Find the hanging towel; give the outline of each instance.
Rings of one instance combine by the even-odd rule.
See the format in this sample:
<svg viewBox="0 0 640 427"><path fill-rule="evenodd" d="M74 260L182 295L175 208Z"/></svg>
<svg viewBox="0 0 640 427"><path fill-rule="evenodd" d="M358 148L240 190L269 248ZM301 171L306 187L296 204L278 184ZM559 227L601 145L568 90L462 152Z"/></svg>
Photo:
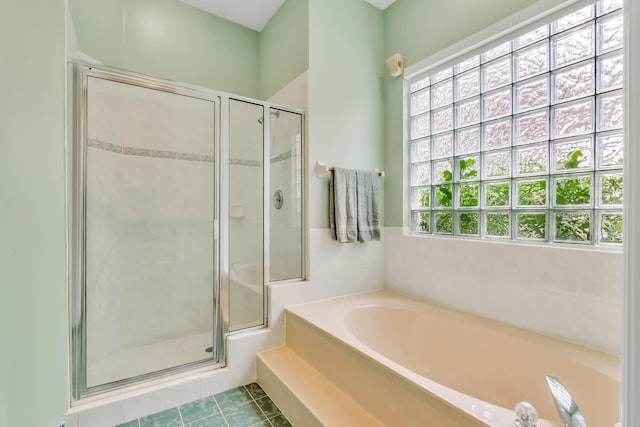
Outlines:
<svg viewBox="0 0 640 427"><path fill-rule="evenodd" d="M363 242L374 240L380 240L381 233L380 226L379 200L378 183L378 173L371 171L356 171L357 187L357 219L358 241Z"/></svg>
<svg viewBox="0 0 640 427"><path fill-rule="evenodd" d="M358 237L357 226L357 184L356 171L347 169L338 168L334 168L330 182L330 223L333 237L340 242L356 242Z"/></svg>

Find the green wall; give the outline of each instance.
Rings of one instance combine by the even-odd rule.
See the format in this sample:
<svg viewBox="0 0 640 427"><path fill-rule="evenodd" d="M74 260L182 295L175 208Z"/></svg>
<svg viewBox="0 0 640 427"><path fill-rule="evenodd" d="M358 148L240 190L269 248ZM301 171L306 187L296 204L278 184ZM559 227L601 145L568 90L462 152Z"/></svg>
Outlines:
<svg viewBox="0 0 640 427"><path fill-rule="evenodd" d="M47 427L59 425L66 410L68 400L67 313L65 263L65 174L64 150L65 14L63 0L4 0L0 17L0 51L3 55L0 70L0 226L0 350L2 357L0 369L0 427Z"/></svg>
<svg viewBox="0 0 640 427"><path fill-rule="evenodd" d="M309 10L308 133L309 219L311 228L328 228L328 179L320 179L314 175L316 161L325 161L328 165L359 169L383 168L383 79L385 68L383 57L383 19L382 12L362 0L309 0Z"/></svg>
<svg viewBox="0 0 640 427"><path fill-rule="evenodd" d="M398 0L384 11L384 50L385 58L395 53L404 54L406 65L411 65L535 3L538 0L458 0L436 1L414 0ZM385 226L403 226L403 83L402 78L392 78L387 75L384 85L385 101L385 165L386 171Z"/></svg>
<svg viewBox="0 0 640 427"><path fill-rule="evenodd" d="M260 33L186 5L176 0L69 0L78 41L82 52L104 64L259 99L267 99L308 68L308 0L286 0L271 20Z"/></svg>
<svg viewBox="0 0 640 427"><path fill-rule="evenodd" d="M309 68L309 0L286 0L262 31L260 35L260 71L259 75L260 87L260 99L267 99L303 72Z"/></svg>
<svg viewBox="0 0 640 427"><path fill-rule="evenodd" d="M173 0L69 0L79 45L83 52L104 64L254 98L259 98L259 63L260 33Z"/></svg>

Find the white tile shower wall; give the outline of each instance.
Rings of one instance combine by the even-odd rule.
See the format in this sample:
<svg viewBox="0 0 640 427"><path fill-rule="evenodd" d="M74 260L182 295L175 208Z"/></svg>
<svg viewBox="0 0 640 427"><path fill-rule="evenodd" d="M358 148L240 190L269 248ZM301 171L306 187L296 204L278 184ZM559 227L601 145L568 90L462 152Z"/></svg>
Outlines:
<svg viewBox="0 0 640 427"><path fill-rule="evenodd" d="M302 261L302 232L301 197L297 194L300 168L295 166L301 165L301 158L296 156L296 141L299 141L301 129L300 117L289 113L281 113L279 117L272 120L273 140L272 145L271 158L278 157L271 161L270 182L270 198L271 280L279 280L300 277ZM278 190L282 191L283 197L283 205L277 209L274 202L274 193Z"/></svg>
<svg viewBox="0 0 640 427"><path fill-rule="evenodd" d="M88 94L89 110L88 122L89 136L125 146L172 151L184 151L186 142L190 152L213 155L213 145L214 137L211 120L215 113L213 103L188 96L177 96L160 91L153 91L140 87L94 78L90 78L91 89Z"/></svg>
<svg viewBox="0 0 640 427"><path fill-rule="evenodd" d="M242 207L237 216L232 215L230 219L230 237L231 241L229 247L230 252L229 256L231 264L259 263L262 258L263 214L262 184L263 180L263 168L241 165L231 165L229 169L231 187L231 207Z"/></svg>
<svg viewBox="0 0 640 427"><path fill-rule="evenodd" d="M445 305L609 352L619 354L621 349L622 301L622 256L619 252L563 246L530 245L501 242L404 235L400 227L385 227L385 287Z"/></svg>
<svg viewBox="0 0 640 427"><path fill-rule="evenodd" d="M272 197L270 213L271 241L271 274L272 280L300 277L302 258L301 246L302 242L301 222L296 219L299 214L296 209L295 188L291 188L292 172L290 166L293 159L287 159L272 165L271 178ZM275 209L273 201L273 193L277 190L282 191L284 201L281 209Z"/></svg>
<svg viewBox="0 0 640 427"><path fill-rule="evenodd" d="M297 161L303 162L302 158L296 160L294 151L289 158L272 162L271 183L272 194L277 189L281 189L285 195L285 204L281 210L276 210L271 202L271 258L277 262L272 262L271 269L272 277L295 277L300 270L300 262L301 256L298 242L300 238L300 229L294 219L297 213L295 197L297 191L295 177ZM275 104L284 105L304 111L308 106L308 86L307 70L290 82L267 101ZM271 157L284 154L295 148L295 143L292 139L298 129L299 123L284 113L280 116L283 120L275 119L276 139L271 141Z"/></svg>
<svg viewBox="0 0 640 427"><path fill-rule="evenodd" d="M87 250L88 295L88 363L90 367L121 351L177 337L211 331L210 306L201 302L211 300L212 259L213 166L211 162L129 155L90 146L88 150L88 213L87 228L89 235ZM213 103L98 79L91 79L89 92L88 137L94 140L121 146L209 156L213 155L213 129L210 118L214 114Z"/></svg>

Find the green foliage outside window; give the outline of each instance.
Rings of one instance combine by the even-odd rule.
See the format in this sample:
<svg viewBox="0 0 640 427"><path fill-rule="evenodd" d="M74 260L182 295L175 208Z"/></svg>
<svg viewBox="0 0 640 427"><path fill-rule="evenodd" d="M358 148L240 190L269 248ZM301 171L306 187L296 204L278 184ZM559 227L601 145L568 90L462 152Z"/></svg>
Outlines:
<svg viewBox="0 0 640 427"><path fill-rule="evenodd" d="M460 184L456 184L455 194L453 172L447 168L440 173L440 181L449 183L434 185L434 208L454 208L454 194L458 197L455 205L461 208L480 208L480 184L477 180L479 172L476 157L457 159ZM580 208L591 204L592 196L592 175L587 175L556 176L554 181L555 205ZM562 241L591 241L591 213L586 211L554 212L555 238ZM546 179L531 179L516 182L516 206L536 208L548 206L548 188ZM547 240L548 212L520 212L516 218L516 234L518 238ZM600 175L600 200L603 205L621 206L623 200L623 178L621 174ZM511 212L487 212L484 216L484 228L487 236L502 237L511 237ZM484 183L485 203L487 207L510 207L511 183L502 181ZM607 214L603 213L599 217L601 234L600 241L607 243L622 243L622 215L615 213ZM455 214L457 219L457 232L464 235L479 235L480 212L476 210L469 212L462 211ZM450 211L435 213L434 232L452 234L454 226L454 213ZM567 154L557 166L559 170L569 171L582 168L585 156L582 151L576 150ZM429 212L417 213L416 226L419 231L431 232ZM418 195L422 207L430 208L431 204L431 192L428 190Z"/></svg>
<svg viewBox="0 0 640 427"><path fill-rule="evenodd" d="M436 213L436 233L446 233L451 234L453 231L453 213L448 212Z"/></svg>
<svg viewBox="0 0 640 427"><path fill-rule="evenodd" d="M452 207L453 196L452 189L452 184L447 184L445 185L440 185L435 187L436 205L438 207Z"/></svg>
<svg viewBox="0 0 640 427"><path fill-rule="evenodd" d="M510 183L506 182L501 183L494 183L486 185L486 205L493 207L509 206Z"/></svg>
<svg viewBox="0 0 640 427"><path fill-rule="evenodd" d="M518 204L521 206L545 206L547 197L546 194L546 180L538 180L534 181L518 182Z"/></svg>
<svg viewBox="0 0 640 427"><path fill-rule="evenodd" d="M461 234L474 235L479 235L479 214L476 212L463 212L459 214L459 231Z"/></svg>
<svg viewBox="0 0 640 427"><path fill-rule="evenodd" d="M479 183L461 184L459 190L459 203L460 207L479 207ZM469 212L458 214L459 228L460 234L479 235L479 212ZM476 158L459 159L460 180L472 180L478 178L478 171Z"/></svg>
<svg viewBox="0 0 640 427"><path fill-rule="evenodd" d="M621 214L602 214L601 225L602 232L601 241L605 243L616 243L618 244L622 243L623 233L623 218Z"/></svg>
<svg viewBox="0 0 640 427"><path fill-rule="evenodd" d="M558 163L558 169L576 169L581 167L581 162L584 156L582 150L575 150L567 154L567 157L569 159L563 162L561 159Z"/></svg>
<svg viewBox="0 0 640 427"><path fill-rule="evenodd" d="M582 176L578 177L566 177L555 179L555 201L557 205L587 205L591 203L591 176ZM588 214L556 213L556 236L557 240L574 241L588 241L590 237L590 218ZM547 189L545 180L537 180L518 183L518 205L523 206L546 206ZM546 213L537 213L535 214L522 214L518 216L518 237L537 239L546 239ZM565 162L561 164L561 169L566 170L576 169L580 167L583 154L579 149L568 154Z"/></svg>
<svg viewBox="0 0 640 427"><path fill-rule="evenodd" d="M506 212L491 212L486 214L486 233L488 236L503 237L510 237L510 213Z"/></svg>
<svg viewBox="0 0 640 427"><path fill-rule="evenodd" d="M556 213L556 239L568 241L590 241L590 215L588 212L582 213L574 213L569 212L565 213Z"/></svg>
<svg viewBox="0 0 640 427"><path fill-rule="evenodd" d="M430 214L425 212L420 214L419 224L418 224L420 231L427 232L429 232L430 226Z"/></svg>
<svg viewBox="0 0 640 427"><path fill-rule="evenodd" d="M609 175L602 177L602 203L605 205L623 205L623 175Z"/></svg>
<svg viewBox="0 0 640 427"><path fill-rule="evenodd" d="M479 185L474 183L475 184L465 184L460 186L460 198L459 196L460 207L478 207L479 191Z"/></svg>
<svg viewBox="0 0 640 427"><path fill-rule="evenodd" d="M555 197L557 205L588 205L591 201L591 176L580 176L582 177L568 178L561 178L556 180L555 187L556 192Z"/></svg>
<svg viewBox="0 0 640 427"><path fill-rule="evenodd" d="M533 213L531 214L522 214L518 215L517 228L517 234L519 238L534 239L546 239L546 213Z"/></svg>
<svg viewBox="0 0 640 427"><path fill-rule="evenodd" d="M459 159L460 171L460 180L467 180L476 179L478 176L478 170L476 166L477 161L473 158L469 158L465 159Z"/></svg>

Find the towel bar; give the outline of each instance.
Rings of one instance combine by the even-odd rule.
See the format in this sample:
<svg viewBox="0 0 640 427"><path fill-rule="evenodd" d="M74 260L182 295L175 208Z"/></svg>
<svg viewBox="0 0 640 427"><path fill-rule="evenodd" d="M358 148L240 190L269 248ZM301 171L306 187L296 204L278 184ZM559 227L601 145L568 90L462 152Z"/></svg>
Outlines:
<svg viewBox="0 0 640 427"><path fill-rule="evenodd" d="M326 176L329 172L333 171L334 169L333 167L329 167L326 163L319 161L317 161L316 166L316 175L321 178ZM383 177L385 176L385 172L376 168L374 168L375 173L376 172L379 177Z"/></svg>

